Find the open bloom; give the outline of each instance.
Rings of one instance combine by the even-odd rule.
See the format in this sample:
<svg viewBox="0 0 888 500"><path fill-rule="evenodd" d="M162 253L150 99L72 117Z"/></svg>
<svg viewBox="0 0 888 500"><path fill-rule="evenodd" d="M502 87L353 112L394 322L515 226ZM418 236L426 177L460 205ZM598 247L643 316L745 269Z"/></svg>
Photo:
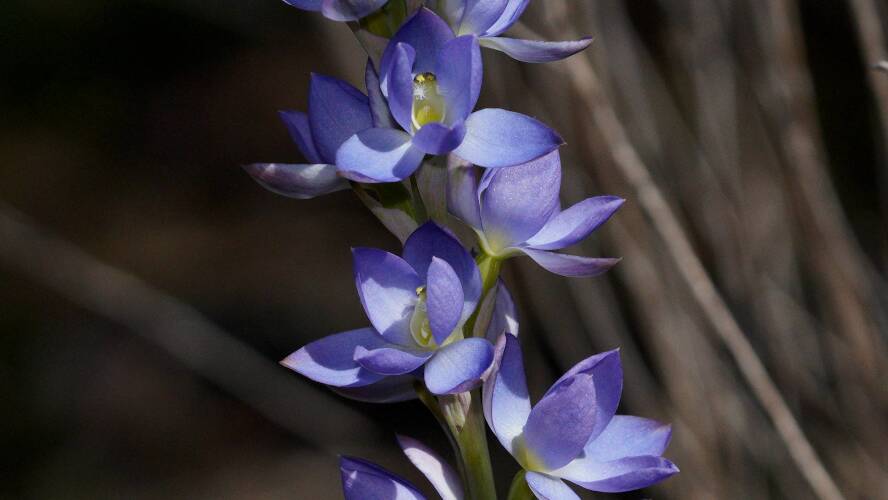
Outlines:
<svg viewBox="0 0 888 500"><path fill-rule="evenodd" d="M588 198L562 211L559 199L561 168L559 153L554 151L545 156L521 165L505 169L485 170L483 176L473 167L456 167L451 171L448 186L448 210L471 226L477 234L484 252L495 257L503 258L523 253L551 272L566 276L592 276L602 273L617 263L620 259L583 257L552 252L578 243L611 217L625 200L614 196L601 196Z"/></svg>
<svg viewBox="0 0 888 500"><path fill-rule="evenodd" d="M380 8L388 2L388 0L284 0L285 3L298 8L311 11L319 11L326 17L335 21L354 21L364 17L372 13Z"/></svg>
<svg viewBox="0 0 888 500"><path fill-rule="evenodd" d="M309 163L305 164L259 163L244 166L245 170L258 182L271 191L294 198L305 199L348 188L348 182L337 174L336 153L343 142L356 133L375 126L382 118L375 114L368 97L347 82L331 77L313 74L309 88L308 113L296 111L283 111L279 113L298 149ZM379 90L378 76L369 61L365 73L367 88Z"/></svg>
<svg viewBox="0 0 888 500"><path fill-rule="evenodd" d="M340 468L345 500L425 500L424 496L408 481L372 463L352 457L340 457ZM443 500L463 500L462 487L458 476L448 463L442 459L432 450L417 440L403 436L397 436L398 442L405 454L414 466L426 477Z"/></svg>
<svg viewBox="0 0 888 500"><path fill-rule="evenodd" d="M678 472L678 468L662 456L671 437L671 426L639 417L615 415L622 389L622 372L618 351L610 351L592 356L575 365L550 388L533 408L527 390L519 340L514 336L505 333L497 343L496 360L491 374L485 382L483 394L484 413L489 426L502 444L524 468L528 485L538 498L545 500L579 499L562 478L589 490L603 492L620 492L643 488L663 480Z"/></svg>
<svg viewBox="0 0 888 500"><path fill-rule="evenodd" d="M381 92L386 97L389 111L395 123L378 125L358 132L342 144L336 156L336 162L342 175L360 182L394 182L410 176L419 166L425 154L440 155L453 151L462 158L482 167L503 167L517 165L539 157L557 148L563 141L554 131L531 117L505 110L492 108L472 112L479 97L482 80L482 65L478 40L474 35L456 37L445 21L426 8L421 8L398 31L389 42L380 62ZM376 107L380 99L371 99L371 105Z"/></svg>
<svg viewBox="0 0 888 500"><path fill-rule="evenodd" d="M499 36L516 23L528 5L530 0L433 0L427 2L448 22L457 35L473 34L479 37L481 46L501 51L520 61L534 63L556 61L570 56L588 47L592 40L589 36L580 40L555 42L517 39Z"/></svg>
<svg viewBox="0 0 888 500"><path fill-rule="evenodd" d="M493 361L493 345L485 338L464 338L462 326L475 310L481 294L480 273L472 257L451 234L430 221L418 229L405 242L402 258L379 249L353 248L355 279L361 302L372 326L329 336L309 344L283 360L282 364L320 383L350 389L371 385L387 378L416 373L422 367L425 385L435 394L453 394L466 391L478 385Z"/></svg>

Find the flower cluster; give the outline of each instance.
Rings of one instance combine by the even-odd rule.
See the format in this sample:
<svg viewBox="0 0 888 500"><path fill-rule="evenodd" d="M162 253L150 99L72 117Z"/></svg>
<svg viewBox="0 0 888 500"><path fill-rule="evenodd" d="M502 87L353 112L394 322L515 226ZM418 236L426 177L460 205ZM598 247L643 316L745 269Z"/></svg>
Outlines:
<svg viewBox="0 0 888 500"><path fill-rule="evenodd" d="M591 277L609 270L619 259L585 257L556 252L584 240L615 213L625 200L612 196L591 197L563 210L559 198L561 184L560 135L534 118L499 108L476 109L483 78L482 47L493 48L524 62L553 62L585 49L591 40L556 42L513 39L501 36L523 13L530 0L284 0L296 8L320 12L329 19L348 22L368 52L363 92L339 79L313 74L307 112L285 111L279 114L307 164L265 163L244 167L261 185L279 194L304 199L350 188L403 243L400 255L373 248L352 248L355 283L369 326L324 337L306 345L283 360L281 364L352 399L384 403L419 398L442 424L454 449L458 473L432 450L411 438L397 437L404 452L443 499L496 499L484 422L520 466L507 498L578 499L568 483L597 492L620 492L647 487L679 472L663 455L671 435L671 427L643 418L616 414L622 390L622 372L618 350L591 356L571 368L533 406L527 391L514 302L499 272L510 257L526 256L549 272L571 277ZM346 499L418 499L426 497L406 480L362 459L341 457L342 486Z"/></svg>

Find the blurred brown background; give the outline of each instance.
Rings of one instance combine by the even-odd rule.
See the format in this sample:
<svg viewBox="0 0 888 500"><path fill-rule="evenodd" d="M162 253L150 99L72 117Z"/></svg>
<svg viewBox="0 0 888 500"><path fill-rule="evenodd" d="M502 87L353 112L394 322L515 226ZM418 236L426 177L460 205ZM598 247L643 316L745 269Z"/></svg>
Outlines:
<svg viewBox="0 0 888 500"><path fill-rule="evenodd" d="M238 167L251 161L301 161L275 114L281 108L305 109L310 71L333 75L360 85L364 58L347 27L271 0L80 0L76 2L15 0L0 3L0 373L3 470L0 498L339 498L336 452L364 456L427 486L396 448L393 431L409 434L448 451L436 425L417 402L380 407L345 401L274 364L289 352L322 335L366 325L351 279L349 246L376 246L396 251L397 244L348 192L300 203L261 190ZM878 0L536 0L518 30L557 40L591 33L597 40L584 54L553 65L523 65L488 50L482 106L505 107L538 116L566 136L564 203L607 192L629 199L618 215L577 251L625 257L619 267L601 279L567 281L521 261L510 261L506 276L519 304L532 392L538 396L566 367L594 352L622 345L626 379L622 411L675 423L674 441L667 454L683 473L650 491L625 494L625 498L834 498L865 499L888 498L888 387L885 361L888 180L888 74L871 67L885 57L888 6ZM498 449L494 458L504 489L516 466Z"/></svg>

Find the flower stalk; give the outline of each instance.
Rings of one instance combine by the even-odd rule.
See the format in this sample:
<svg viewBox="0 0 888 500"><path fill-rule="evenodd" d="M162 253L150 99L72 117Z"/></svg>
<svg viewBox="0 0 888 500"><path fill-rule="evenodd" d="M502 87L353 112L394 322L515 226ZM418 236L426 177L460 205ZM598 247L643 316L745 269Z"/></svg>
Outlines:
<svg viewBox="0 0 888 500"><path fill-rule="evenodd" d="M483 500L496 499L494 477L489 455L484 420L481 407L481 393L479 389L468 393L464 393L454 397L454 399L467 399L467 406L459 402L457 412L449 414L445 411L445 417L450 425L450 429L456 439L461 467L465 474L463 479L465 487L466 498L472 500ZM460 410L465 413L459 414Z"/></svg>
<svg viewBox="0 0 888 500"><path fill-rule="evenodd" d="M528 486L525 478L526 473L523 469L518 471L514 477L508 493L507 500L536 500L535 496Z"/></svg>

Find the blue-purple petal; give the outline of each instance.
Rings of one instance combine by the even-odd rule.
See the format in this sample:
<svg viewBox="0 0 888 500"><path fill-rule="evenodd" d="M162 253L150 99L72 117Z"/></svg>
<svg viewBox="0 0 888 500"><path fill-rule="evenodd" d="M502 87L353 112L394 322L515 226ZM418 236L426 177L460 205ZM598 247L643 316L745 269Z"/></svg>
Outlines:
<svg viewBox="0 0 888 500"><path fill-rule="evenodd" d="M416 398L417 394L415 388L416 378L412 375L402 375L396 376L386 377L369 385L357 387L333 387L332 390L341 396L358 401L374 403L393 403L411 400Z"/></svg>
<svg viewBox="0 0 888 500"><path fill-rule="evenodd" d="M362 367L375 373L387 376L400 375L411 373L424 364L432 353L389 344L371 349L359 346L355 349L354 360Z"/></svg>
<svg viewBox="0 0 888 500"><path fill-rule="evenodd" d="M579 373L563 381L549 390L545 396L534 406L528 418L524 431L525 444L535 458L540 461L550 470L560 468L579 456L595 427L597 409L595 386L592 375L588 373Z"/></svg>
<svg viewBox="0 0 888 500"><path fill-rule="evenodd" d="M508 4L508 0L465 0L465 7L458 30L459 35L471 34L480 35L490 28L501 16Z"/></svg>
<svg viewBox="0 0 888 500"><path fill-rule="evenodd" d="M379 76L372 60L368 58L365 68L365 85L367 92L373 126L379 128L394 128L394 122L390 113L387 100L382 93Z"/></svg>
<svg viewBox="0 0 888 500"><path fill-rule="evenodd" d="M394 182L407 178L418 168L424 156L423 152L412 145L410 134L399 130L383 128L371 128L354 135L341 146L336 157L336 163L342 176L355 181L369 183Z"/></svg>
<svg viewBox="0 0 888 500"><path fill-rule="evenodd" d="M428 479L443 500L463 500L463 489L459 477L449 464L423 443L409 437L398 435L397 440L404 453L415 467Z"/></svg>
<svg viewBox="0 0 888 500"><path fill-rule="evenodd" d="M678 467L668 460L659 456L634 456L608 462L575 462L553 473L584 488L597 492L616 493L635 490L647 487L664 480L679 472Z"/></svg>
<svg viewBox="0 0 888 500"><path fill-rule="evenodd" d="M447 110L446 119L448 123L452 123L465 120L473 110L480 94L483 76L483 68L480 50L477 38L472 35L465 35L452 40L445 44L439 53L435 71L440 92L446 101Z"/></svg>
<svg viewBox="0 0 888 500"><path fill-rule="evenodd" d="M469 164L459 161L455 155L451 155L448 167L447 196L447 206L450 213L472 227L480 230L482 227L479 200L477 191L480 174L479 169Z"/></svg>
<svg viewBox="0 0 888 500"><path fill-rule="evenodd" d="M483 386L483 407L486 421L503 446L512 454L516 439L520 437L531 410L519 340L511 334L502 334L497 342L493 368Z"/></svg>
<svg viewBox="0 0 888 500"><path fill-rule="evenodd" d="M391 343L410 347L413 343L409 325L411 316L417 300L416 289L423 284L410 265L399 257L385 251L371 248L353 248L354 274L357 288L361 302L371 323L382 336Z"/></svg>
<svg viewBox="0 0 888 500"><path fill-rule="evenodd" d="M526 481L531 490L538 500L579 500L579 496L566 484L560 479L546 474L528 471L525 476Z"/></svg>
<svg viewBox="0 0 888 500"><path fill-rule="evenodd" d="M440 155L448 153L458 147L465 135L466 131L465 125L463 121L459 121L450 126L434 122L425 125L417 131L412 140L413 145L425 153L435 155Z"/></svg>
<svg viewBox="0 0 888 500"><path fill-rule="evenodd" d="M464 303L464 295L461 283L459 278L451 266L445 261L437 257L433 257L427 273L427 313L433 337L438 344L442 346L461 320Z"/></svg>
<svg viewBox="0 0 888 500"><path fill-rule="evenodd" d="M619 262L620 258L594 258L570 255L541 250L536 250L528 248L521 248L520 250L545 269L556 274L568 277L592 277L604 273Z"/></svg>
<svg viewBox="0 0 888 500"><path fill-rule="evenodd" d="M493 346L487 340L478 338L469 338L454 342L437 350L435 354L425 365L424 377L427 388L434 394L454 394L471 390L481 384L483 376L491 366L494 358Z"/></svg>
<svg viewBox="0 0 888 500"><path fill-rule="evenodd" d="M593 42L591 37L584 38L574 41L542 41L518 39L499 37L486 37L481 39L480 44L485 47L500 51L519 61L530 63L542 63L562 60L587 48Z"/></svg>
<svg viewBox="0 0 888 500"><path fill-rule="evenodd" d="M324 16L331 20L344 22L357 20L367 16L382 7L388 0L323 0L321 10Z"/></svg>
<svg viewBox="0 0 888 500"><path fill-rule="evenodd" d="M544 250L558 250L574 244L585 238L613 215L625 200L615 196L599 196L586 199L559 213L546 223L541 230L527 241L527 245L535 249Z"/></svg>
<svg viewBox="0 0 888 500"><path fill-rule="evenodd" d="M380 75L387 78L393 55L394 49L400 42L412 47L415 51L415 65L413 69L414 74L434 71L438 52L444 44L455 37L452 31L446 22L429 9L422 7L411 18L404 23L391 39L383 55L380 66ZM384 82L383 87L387 87Z"/></svg>
<svg viewBox="0 0 888 500"><path fill-rule="evenodd" d="M322 0L282 0L286 3L294 7L299 8L304 10L315 11L320 11L322 3Z"/></svg>
<svg viewBox="0 0 888 500"><path fill-rule="evenodd" d="M535 119L522 114L495 108L490 108L473 112L466 120L467 131L466 136L459 148L455 150L456 154L474 164L488 168L516 166L540 157L554 150L563 143L562 138L552 129Z"/></svg>
<svg viewBox="0 0 888 500"><path fill-rule="evenodd" d="M557 390L560 385L578 374L585 373L592 375L595 387L596 401L598 411L595 417L595 425L589 440L593 439L600 435L608 425L614 416L621 397L623 379L621 362L618 348L588 357L575 365L553 384L549 391Z"/></svg>
<svg viewBox="0 0 888 500"><path fill-rule="evenodd" d="M481 216L485 238L494 252L520 244L541 230L549 219L557 212L560 206L559 195L561 180L561 168L558 150L524 164L508 168L489 170L485 172L480 196L481 202Z"/></svg>
<svg viewBox="0 0 888 500"><path fill-rule="evenodd" d="M245 165L244 169L261 185L272 192L297 199L307 199L349 188L348 182L337 175L336 165L320 164L291 164L270 163Z"/></svg>
<svg viewBox="0 0 888 500"><path fill-rule="evenodd" d="M610 421L603 432L585 446L583 460L592 460L598 462L606 462L632 456L661 455L665 452L671 438L672 430L670 425L640 417L624 415L615 415Z"/></svg>
<svg viewBox="0 0 888 500"><path fill-rule="evenodd" d="M497 21L487 29L483 36L488 37L496 36L505 31L515 23L520 17L529 4L529 0L509 0L508 4Z"/></svg>
<svg viewBox="0 0 888 500"><path fill-rule="evenodd" d="M342 456L340 460L340 467L342 484L345 500L426 500L418 489L406 480L372 463L352 457Z"/></svg>
<svg viewBox="0 0 888 500"><path fill-rule="evenodd" d="M309 94L309 122L312 136L321 160L326 163L333 163L337 156L337 151L342 144L353 135L372 126L372 119L367 97L348 83L338 79L315 74L311 78Z"/></svg>
<svg viewBox="0 0 888 500"><path fill-rule="evenodd" d="M503 281L501 279L495 288L494 308L491 316L492 317L484 337L494 343L502 333L507 333L516 336L519 334L519 324L517 320L517 311L513 300Z"/></svg>
<svg viewBox="0 0 888 500"><path fill-rule="evenodd" d="M311 134L308 117L305 113L296 111L280 111L279 116L287 128L291 138L296 144L298 148L303 155L310 163L317 164L325 163L321 158L316 149Z"/></svg>
<svg viewBox="0 0 888 500"><path fill-rule="evenodd" d="M464 300L462 321L468 319L477 304L481 294L481 280L480 273L474 260L469 253L453 235L433 222L427 222L413 233L404 244L403 258L412 266L423 283L427 282L428 270L434 256L440 258L449 264L459 278L463 290Z"/></svg>
<svg viewBox="0 0 888 500"><path fill-rule="evenodd" d="M414 79L412 71L415 57L414 49L408 45L400 43L395 47L391 65L387 75L387 91L389 108L394 118L403 129L408 132L413 131L412 118L412 110L414 94Z"/></svg>
<svg viewBox="0 0 888 500"><path fill-rule="evenodd" d="M317 382L336 387L350 387L365 386L380 380L383 376L364 369L354 361L354 352L358 347L375 348L385 344L384 339L374 330L369 327L328 336L308 344L281 361L281 364Z"/></svg>

